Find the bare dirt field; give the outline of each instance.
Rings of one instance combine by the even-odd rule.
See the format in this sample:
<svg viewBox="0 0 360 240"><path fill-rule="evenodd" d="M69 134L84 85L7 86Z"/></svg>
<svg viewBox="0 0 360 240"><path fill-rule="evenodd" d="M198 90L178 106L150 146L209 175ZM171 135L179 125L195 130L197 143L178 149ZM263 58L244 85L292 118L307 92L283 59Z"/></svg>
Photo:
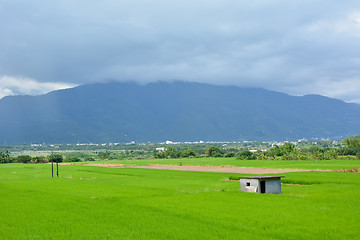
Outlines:
<svg viewBox="0 0 360 240"><path fill-rule="evenodd" d="M87 166L95 166L115 168L135 168L152 169L171 170L188 171L211 172L237 173L244 174L268 174L281 173L292 172L313 171L317 170L294 169L282 169L260 168L242 167L218 166L220 167L214 166L188 166L166 165L157 165L135 166L131 166L119 164L84 164Z"/></svg>

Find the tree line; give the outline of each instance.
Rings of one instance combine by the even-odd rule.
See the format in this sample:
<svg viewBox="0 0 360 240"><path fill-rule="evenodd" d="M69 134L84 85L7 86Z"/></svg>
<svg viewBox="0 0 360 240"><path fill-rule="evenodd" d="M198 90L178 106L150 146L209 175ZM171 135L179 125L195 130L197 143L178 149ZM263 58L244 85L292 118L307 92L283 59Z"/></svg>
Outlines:
<svg viewBox="0 0 360 240"><path fill-rule="evenodd" d="M154 158L176 158L199 157L235 157L239 160L253 160L257 159L264 160L271 160L275 159L288 160L323 160L338 159L340 156L349 158L353 156L360 160L360 133L359 135L346 138L342 140L343 146L341 147L329 147L313 146L306 148L298 148L295 144L286 142L282 145L276 145L265 151L250 151L247 147L240 150L234 149L224 149L217 146L210 146L206 148L204 154L199 153L190 148L186 150L181 150L177 151L174 147L169 146L163 152L154 152Z"/></svg>
<svg viewBox="0 0 360 240"><path fill-rule="evenodd" d="M65 162L96 161L96 159L101 160L143 159L152 157L156 159L175 158L188 158L211 157L215 158L220 157L234 157L239 160L252 160L257 159L270 160L274 159L291 160L308 160L312 159L319 160L323 160L343 158L360 159L360 133L359 135L350 137L343 139L341 147L334 147L314 145L309 147L299 147L292 143L285 143L282 145L276 145L264 151L260 151L254 152L245 147L240 149L234 148L229 148L213 145L208 146L205 148L189 148L188 145L180 145L176 148L173 146L169 146L160 151L124 150L126 151L116 152L109 150L95 152L91 154L80 152L62 154L58 152L45 156L31 156L27 155L11 156L9 150L0 151L0 163L32 163Z"/></svg>

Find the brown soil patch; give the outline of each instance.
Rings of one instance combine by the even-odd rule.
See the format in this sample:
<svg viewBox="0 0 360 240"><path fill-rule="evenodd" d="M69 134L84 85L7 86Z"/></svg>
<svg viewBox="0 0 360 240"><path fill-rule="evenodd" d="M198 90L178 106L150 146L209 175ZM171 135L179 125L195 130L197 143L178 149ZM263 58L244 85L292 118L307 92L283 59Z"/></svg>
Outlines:
<svg viewBox="0 0 360 240"><path fill-rule="evenodd" d="M260 168L245 167L225 166L189 166L167 165L155 165L135 166L131 166L119 164L84 164L90 166L95 166L115 168L135 168L152 169L171 170L188 171L211 172L235 173L246 174L270 174L281 173L292 172L313 171L319 171L317 170L295 169L282 169Z"/></svg>
<svg viewBox="0 0 360 240"><path fill-rule="evenodd" d="M340 169L334 171L336 172L360 172L360 168L354 168L350 169Z"/></svg>

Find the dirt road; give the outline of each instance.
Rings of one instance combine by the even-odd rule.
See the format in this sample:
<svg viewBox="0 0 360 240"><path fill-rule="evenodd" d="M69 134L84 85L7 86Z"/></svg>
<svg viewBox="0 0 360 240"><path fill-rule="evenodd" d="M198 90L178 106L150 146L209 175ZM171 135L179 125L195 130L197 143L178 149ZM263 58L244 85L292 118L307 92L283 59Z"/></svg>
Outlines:
<svg viewBox="0 0 360 240"><path fill-rule="evenodd" d="M87 166L95 166L115 168L133 168L154 169L169 170L188 171L211 172L237 173L244 174L268 174L281 173L292 172L313 171L317 170L294 169L282 169L260 168L243 167L225 166L189 166L167 165L157 165L135 166L131 166L119 164L84 164Z"/></svg>

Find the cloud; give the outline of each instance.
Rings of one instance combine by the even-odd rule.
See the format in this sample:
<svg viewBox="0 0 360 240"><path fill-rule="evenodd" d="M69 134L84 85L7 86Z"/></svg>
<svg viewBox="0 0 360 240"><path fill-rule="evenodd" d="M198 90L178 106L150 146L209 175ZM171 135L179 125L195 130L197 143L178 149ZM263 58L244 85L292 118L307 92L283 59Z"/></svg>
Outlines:
<svg viewBox="0 0 360 240"><path fill-rule="evenodd" d="M0 4L0 20L3 24L0 42L0 76L22 76L42 82L59 82L82 84L110 79L117 80L133 80L143 83L161 80L180 80L202 82L224 85L229 85L261 87L298 95L316 93L349 101L360 99L360 94L351 90L358 87L355 80L360 76L360 50L358 46L360 39L360 2L356 0L343 1L331 0L296 0L292 1L268 0L247 1L241 0L194 0L174 1L154 0L150 2L145 0L131 1L106 0L101 2L80 0L47 1L3 0ZM349 81L356 86L348 88Z"/></svg>
<svg viewBox="0 0 360 240"><path fill-rule="evenodd" d="M0 78L0 98L11 95L38 95L50 92L51 91L62 89L70 88L76 86L73 84L66 83L44 82L38 82L35 80L27 78L19 77L4 76Z"/></svg>
<svg viewBox="0 0 360 240"><path fill-rule="evenodd" d="M328 19L320 20L310 24L307 28L308 32L313 36L317 36L318 34L322 34L331 35L336 38L346 38L350 37L359 38L360 36L360 11L352 11L343 16L333 19Z"/></svg>

